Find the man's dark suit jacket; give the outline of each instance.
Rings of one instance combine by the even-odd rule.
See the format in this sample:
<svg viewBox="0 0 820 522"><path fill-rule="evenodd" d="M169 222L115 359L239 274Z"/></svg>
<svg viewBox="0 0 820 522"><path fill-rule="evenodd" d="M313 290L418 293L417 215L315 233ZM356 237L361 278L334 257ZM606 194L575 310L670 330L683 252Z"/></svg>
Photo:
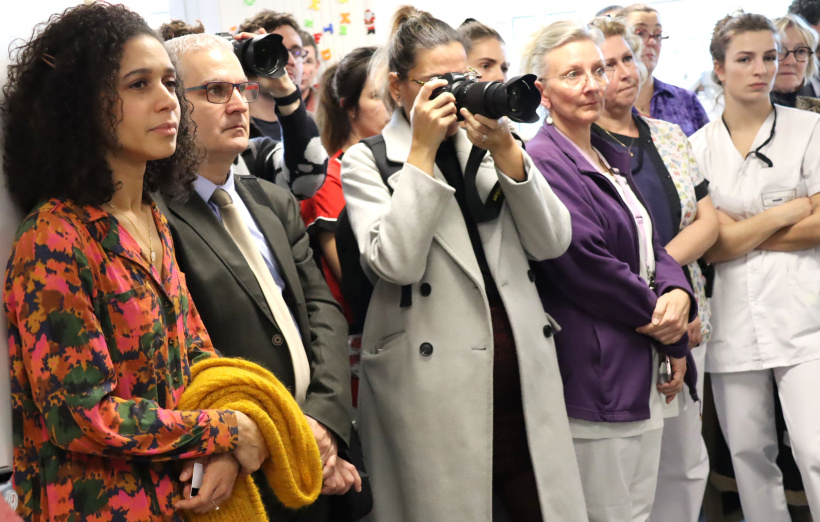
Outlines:
<svg viewBox="0 0 820 522"><path fill-rule="evenodd" d="M184 273L191 296L216 349L225 356L246 358L268 368L292 392L294 379L291 357L255 277L242 254L219 219L198 194L192 191L185 201L165 199L156 201L169 222L179 265ZM250 188L244 176L235 176L237 191L262 232L277 262L286 286L284 297L296 320L311 367L311 378L303 411L335 433L344 444L349 443L351 425L349 411L351 400L346 321L314 260L297 202L290 193L272 183L258 180L268 201Z"/></svg>

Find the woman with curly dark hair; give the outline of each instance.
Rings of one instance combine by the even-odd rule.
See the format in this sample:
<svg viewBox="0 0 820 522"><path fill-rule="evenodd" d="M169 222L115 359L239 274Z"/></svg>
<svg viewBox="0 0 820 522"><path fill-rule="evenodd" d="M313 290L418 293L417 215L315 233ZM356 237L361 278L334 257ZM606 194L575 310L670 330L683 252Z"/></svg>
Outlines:
<svg viewBox="0 0 820 522"><path fill-rule="evenodd" d="M9 327L14 447L14 486L20 497L18 512L27 520L182 520L177 510L210 511L229 498L237 471L254 472L266 457L257 425L242 413L224 410L177 411L176 406L191 377L190 367L195 361L216 356L176 263L167 223L148 195L158 190L169 195L182 194L196 174L193 130L175 70L159 38L138 15L121 6L96 4L73 7L36 28L31 40L15 48L4 93L5 169L11 195L24 212L30 212L19 227L5 277L4 304ZM191 498L183 482L191 479L191 459L178 477L173 460L209 457L200 495Z"/></svg>

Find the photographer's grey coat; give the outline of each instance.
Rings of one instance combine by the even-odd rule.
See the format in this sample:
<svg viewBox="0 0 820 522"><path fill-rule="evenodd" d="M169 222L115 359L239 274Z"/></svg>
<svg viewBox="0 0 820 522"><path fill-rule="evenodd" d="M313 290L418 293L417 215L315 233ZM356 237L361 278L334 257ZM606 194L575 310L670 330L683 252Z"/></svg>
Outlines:
<svg viewBox="0 0 820 522"><path fill-rule="evenodd" d="M376 283L363 334L359 410L364 452L374 494L374 510L368 520L383 522L434 522L455 520L490 522L492 518L493 346L490 312L480 271L454 192L436 166L435 179L409 164L389 178L393 197L382 181L369 148L359 143L343 155L342 180L350 219L362 253L363 264ZM476 176L482 197L499 181L506 199L499 218L477 225L487 260L510 319L518 355L527 431L544 521L587 521L580 480L571 439L552 334L558 328L543 310L529 272L528 259L542 260L562 255L571 240L570 214L525 154L526 181L518 183L498 171L487 154ZM411 127L399 110L383 132L388 159L404 163L411 145ZM461 129L455 137L456 151L463 171L472 145ZM412 306L400 308L401 286L412 286Z"/></svg>

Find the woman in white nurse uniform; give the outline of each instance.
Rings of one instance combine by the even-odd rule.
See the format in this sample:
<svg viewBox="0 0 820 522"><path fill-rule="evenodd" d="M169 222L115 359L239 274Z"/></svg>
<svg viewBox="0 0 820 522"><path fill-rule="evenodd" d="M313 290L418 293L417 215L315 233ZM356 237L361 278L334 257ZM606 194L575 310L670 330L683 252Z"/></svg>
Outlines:
<svg viewBox="0 0 820 522"><path fill-rule="evenodd" d="M719 213L720 231L718 242L707 252L707 259L715 264L716 275L712 309L713 334L706 360L706 371L712 372L712 385L719 420L731 454L746 521L790 521L780 471L775 462L777 455L774 395L775 384L813 517L820 518L820 313L820 125L820 115L770 104L769 97L780 57L776 31L769 20L760 15L744 14L722 19L715 28L710 49L713 59L715 80L724 87L725 109L722 117L708 124L691 138L698 164L710 183L708 190Z"/></svg>

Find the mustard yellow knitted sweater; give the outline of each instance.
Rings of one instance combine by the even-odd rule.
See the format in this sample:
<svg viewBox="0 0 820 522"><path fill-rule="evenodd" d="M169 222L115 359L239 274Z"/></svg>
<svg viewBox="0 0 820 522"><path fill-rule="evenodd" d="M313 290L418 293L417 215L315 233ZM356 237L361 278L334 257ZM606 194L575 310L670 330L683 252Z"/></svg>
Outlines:
<svg viewBox="0 0 820 522"><path fill-rule="evenodd" d="M239 358L211 358L197 363L191 367L192 381L183 394L178 406L179 410L222 409L240 411L247 415L256 423L268 446L270 455L261 468L275 494L285 507L294 509L309 505L317 499L322 486L322 465L316 441L303 413L290 393L269 371L254 363ZM203 515L187 513L187 520L199 522L253 522L266 520L265 510L259 492L250 476L237 479L230 500L216 510Z"/></svg>

